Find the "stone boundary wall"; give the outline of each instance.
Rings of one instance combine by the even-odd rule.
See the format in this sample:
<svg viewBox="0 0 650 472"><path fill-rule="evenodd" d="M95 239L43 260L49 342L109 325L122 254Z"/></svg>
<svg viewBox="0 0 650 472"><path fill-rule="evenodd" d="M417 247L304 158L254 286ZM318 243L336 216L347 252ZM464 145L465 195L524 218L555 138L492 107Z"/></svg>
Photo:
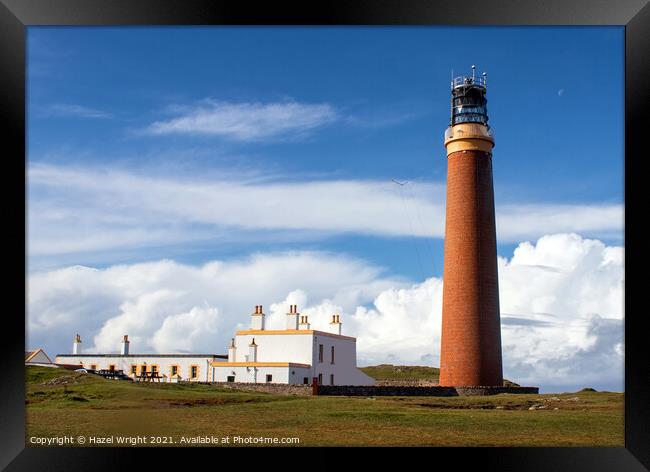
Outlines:
<svg viewBox="0 0 650 472"><path fill-rule="evenodd" d="M425 387L434 386L438 386L439 384L437 380L413 379L380 379L375 381L374 386L427 386Z"/></svg>
<svg viewBox="0 0 650 472"><path fill-rule="evenodd" d="M322 385L318 387L318 395L345 396L439 396L478 396L493 395L505 393L516 394L535 394L539 393L539 387L488 387L484 386L480 387L451 387L429 386L331 386Z"/></svg>
<svg viewBox="0 0 650 472"><path fill-rule="evenodd" d="M211 385L236 390L243 391L262 392L286 395L302 395L300 396L312 395L312 385L290 385L284 384L262 383L252 384L254 383L228 382L210 382L207 384Z"/></svg>
<svg viewBox="0 0 650 472"><path fill-rule="evenodd" d="M444 397L449 396L478 396L493 395L505 393L516 394L535 394L539 393L538 387L510 387L506 386L500 387L447 387L420 385L384 385L362 386L335 386L321 385L317 387L318 395L333 396L436 396ZM259 384L231 382L201 382L201 383L234 390L243 391L260 392L284 395L291 395L308 396L313 394L313 385L295 385L264 383Z"/></svg>

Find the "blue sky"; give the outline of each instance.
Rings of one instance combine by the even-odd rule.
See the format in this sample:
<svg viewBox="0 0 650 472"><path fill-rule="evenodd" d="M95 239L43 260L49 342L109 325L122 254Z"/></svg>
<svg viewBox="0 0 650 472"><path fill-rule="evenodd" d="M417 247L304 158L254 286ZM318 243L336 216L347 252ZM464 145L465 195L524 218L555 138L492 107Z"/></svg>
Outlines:
<svg viewBox="0 0 650 472"><path fill-rule="evenodd" d="M450 74L470 73L472 63L488 74L488 110L496 141L493 161L499 256L510 260L519 244L555 234L577 234L585 246L590 237L608 248L623 245L624 67L624 29L620 27L236 27L181 27L105 28L29 27L28 32L28 259L30 274L51 274L77 264L98 269L169 259L195 268L214 259L235 264L255 254L282 254L288 251L347 258L375 271L394 288L442 277L446 161L442 135L449 123ZM35 339L59 348L60 342L35 333ZM368 307L378 292L356 302ZM410 182L400 189L393 178Z"/></svg>
<svg viewBox="0 0 650 472"><path fill-rule="evenodd" d="M488 72L488 108L497 143L494 153L495 203L623 203L623 28L494 28L398 28L45 28L29 28L29 163L118 165L148 173L170 172L203 173L205 168L269 170L287 180L314 178L401 180L444 182L446 166L442 135L448 122L450 72L469 73L471 63ZM144 136L137 131L171 115L169 107L197 103L208 98L231 103L284 103L329 104L342 118L301 135L285 135L250 141L198 135ZM405 275L420 277L422 263L427 275L441 274L441 241L415 242L352 235L305 242L305 247L350 252L375 261ZM148 251L146 257L172 257L195 262L218 254L210 246L197 251L177 247ZM249 245L227 244L221 250L231 256L255 249ZM416 226L428 223L413 209L409 221ZM499 252L507 255L515 246L503 242Z"/></svg>

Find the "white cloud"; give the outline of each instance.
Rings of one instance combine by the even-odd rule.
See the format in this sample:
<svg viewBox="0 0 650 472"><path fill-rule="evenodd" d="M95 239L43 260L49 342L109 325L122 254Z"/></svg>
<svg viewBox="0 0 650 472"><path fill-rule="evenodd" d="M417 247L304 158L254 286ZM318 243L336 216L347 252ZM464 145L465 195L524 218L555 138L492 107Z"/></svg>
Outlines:
<svg viewBox="0 0 650 472"><path fill-rule="evenodd" d="M287 310L278 304L284 300L305 305L307 295L321 303L326 300L349 311L372 300L381 292L391 287L405 285L401 279L382 275L382 269L342 255L323 253L299 252L298 253L258 254L244 260L211 262L200 266L189 266L166 260L149 263L114 266L99 270L77 266L32 274L28 279L29 327L30 344L46 344L64 352L68 351L68 340L77 332L84 333L85 343L94 342L94 348L116 352L122 334L129 334L133 350L179 350L194 349L221 352L235 328L248 324L253 305L269 303L266 313ZM206 316L209 322L207 333L190 334L200 316ZM284 316L269 314L269 326L284 327ZM186 323L188 327L173 336L173 330Z"/></svg>
<svg viewBox="0 0 650 472"><path fill-rule="evenodd" d="M182 265L171 261L115 266L100 270L72 267L28 276L29 336L30 346L45 346L47 351L69 352L74 333L81 332L90 348L117 352L122 334L130 334L133 352L194 351L224 353L234 330L247 326L253 305L264 304L269 328L283 328L288 304L298 304L302 314L309 314L314 329L326 329L332 312L341 314L345 333L357 336L360 364L383 362L438 365L441 315L442 280L434 277L416 285L384 274L380 268L342 255L298 252L278 254L258 254L244 260L211 262L201 266ZM500 293L505 376L519 383L540 386L547 391L585 387L621 389L623 372L623 248L611 246L573 234L559 234L541 237L535 244L521 243L510 260L499 258Z"/></svg>
<svg viewBox="0 0 650 472"><path fill-rule="evenodd" d="M195 306L187 312L167 316L162 323L161 327L154 333L152 340L153 349L158 352L193 352L192 349L194 345L212 346L219 333L219 314L217 309L208 306L202 307ZM183 333L183 337L179 337L179 333Z"/></svg>
<svg viewBox="0 0 650 472"><path fill-rule="evenodd" d="M497 206L497 226L498 238L510 241L517 241L527 238L536 238L544 234L551 234L561 232L575 232L605 238L612 238L617 239L622 237L624 212L621 204L502 204Z"/></svg>
<svg viewBox="0 0 650 472"><path fill-rule="evenodd" d="M96 109L74 104L53 104L46 108L44 113L49 116L64 117L98 118L110 118L113 116L109 113Z"/></svg>
<svg viewBox="0 0 650 472"><path fill-rule="evenodd" d="M146 131L155 135L178 134L217 136L241 141L266 139L279 136L285 136L290 133L300 133L329 124L337 120L338 116L337 112L330 104L309 104L294 102L266 103L235 103L205 100L195 107L175 107L181 115L166 121L158 121L151 124Z"/></svg>
<svg viewBox="0 0 650 472"><path fill-rule="evenodd" d="M238 179L231 176L206 176L199 178L142 175L132 172L34 164L30 166L28 177L28 249L31 256L43 256L161 246L200 241L230 240L235 241L312 238L345 233L388 237L411 236L440 238L444 237L444 185L436 182L411 182L409 192L400 193L400 187L389 180L281 180L263 177ZM512 242L557 232L575 232L597 237L622 237L623 206L619 204L535 204L517 205L499 204L497 208L497 229L500 242Z"/></svg>

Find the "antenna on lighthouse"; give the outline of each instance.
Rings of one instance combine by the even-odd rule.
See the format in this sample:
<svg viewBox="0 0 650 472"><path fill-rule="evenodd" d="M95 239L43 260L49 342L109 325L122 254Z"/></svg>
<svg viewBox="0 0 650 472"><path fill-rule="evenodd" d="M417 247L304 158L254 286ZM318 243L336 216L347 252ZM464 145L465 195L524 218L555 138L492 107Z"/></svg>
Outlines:
<svg viewBox="0 0 650 472"><path fill-rule="evenodd" d="M471 66L472 70L472 82L474 82L475 76L475 72L476 66L474 65Z"/></svg>

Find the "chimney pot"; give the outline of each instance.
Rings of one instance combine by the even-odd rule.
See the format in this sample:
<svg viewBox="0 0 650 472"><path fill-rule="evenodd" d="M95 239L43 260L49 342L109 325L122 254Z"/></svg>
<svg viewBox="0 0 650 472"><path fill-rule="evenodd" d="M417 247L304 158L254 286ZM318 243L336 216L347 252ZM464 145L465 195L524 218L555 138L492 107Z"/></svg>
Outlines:
<svg viewBox="0 0 650 472"><path fill-rule="evenodd" d="M255 305L255 311L252 315L251 324L251 328L255 330L264 330L265 326L264 315L262 309L262 305ZM256 316L260 314L262 316Z"/></svg>
<svg viewBox="0 0 650 472"><path fill-rule="evenodd" d="M288 314L287 312L286 323L286 329L289 330L294 330L298 329L298 320L299 322L297 311L297 305L290 305L290 310Z"/></svg>

